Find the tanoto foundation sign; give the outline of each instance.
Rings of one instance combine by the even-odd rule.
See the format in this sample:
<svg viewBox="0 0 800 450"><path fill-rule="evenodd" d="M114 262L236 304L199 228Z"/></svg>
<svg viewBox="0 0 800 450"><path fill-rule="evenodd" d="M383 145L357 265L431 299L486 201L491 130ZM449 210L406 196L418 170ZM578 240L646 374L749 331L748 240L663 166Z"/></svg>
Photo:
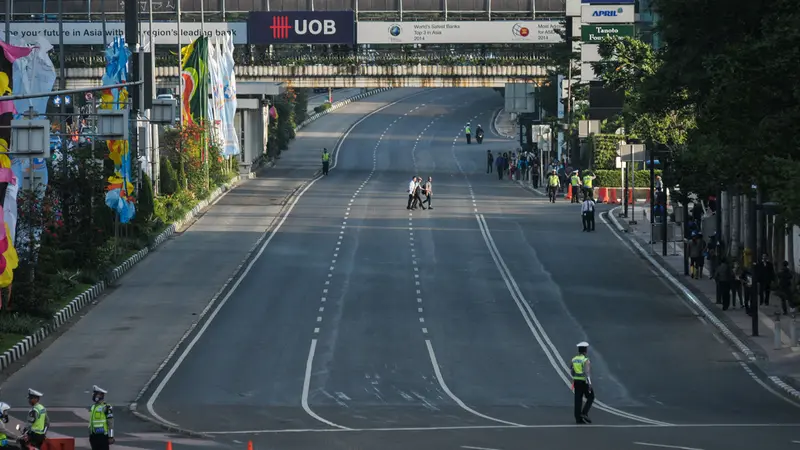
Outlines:
<svg viewBox="0 0 800 450"><path fill-rule="evenodd" d="M623 25L609 24L607 25L583 25L581 31L583 42L592 43L598 43L602 41L605 36L634 37L634 25Z"/></svg>

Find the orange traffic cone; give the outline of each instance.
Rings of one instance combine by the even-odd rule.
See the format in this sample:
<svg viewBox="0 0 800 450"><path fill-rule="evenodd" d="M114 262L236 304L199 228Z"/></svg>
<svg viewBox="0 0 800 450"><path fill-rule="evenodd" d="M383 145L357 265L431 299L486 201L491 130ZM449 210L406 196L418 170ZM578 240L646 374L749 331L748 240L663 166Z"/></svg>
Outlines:
<svg viewBox="0 0 800 450"><path fill-rule="evenodd" d="M168 441L166 446L166 450L172 450L172 445L171 441Z"/></svg>
<svg viewBox="0 0 800 450"><path fill-rule="evenodd" d="M572 189L571 185L568 185L566 189L566 199L571 200L572 198Z"/></svg>
<svg viewBox="0 0 800 450"><path fill-rule="evenodd" d="M252 441L248 441L248 445L247 449L249 450L253 450L253 445Z"/></svg>

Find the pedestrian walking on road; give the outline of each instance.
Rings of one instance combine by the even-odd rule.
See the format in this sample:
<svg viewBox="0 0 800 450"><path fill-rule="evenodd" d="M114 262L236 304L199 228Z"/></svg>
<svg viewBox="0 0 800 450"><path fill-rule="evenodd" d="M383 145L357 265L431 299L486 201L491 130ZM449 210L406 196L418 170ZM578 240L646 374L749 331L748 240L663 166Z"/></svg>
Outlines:
<svg viewBox="0 0 800 450"><path fill-rule="evenodd" d="M326 148L323 149L322 158L322 167L323 175L328 175L330 158L330 154L328 152Z"/></svg>
<svg viewBox="0 0 800 450"><path fill-rule="evenodd" d="M423 192L426 198L425 199L423 203L423 207L424 209L424 204L428 204L428 209L433 209L431 202L432 196L432 177L428 177L428 181L425 183L424 187Z"/></svg>
<svg viewBox="0 0 800 450"><path fill-rule="evenodd" d="M571 359L571 373L573 381L574 401L574 416L577 424L582 424L591 423L588 413L594 401L595 396L591 382L591 366L588 356L588 350L589 344L586 342L581 342L577 345L578 349L578 355ZM585 404L582 400L586 398Z"/></svg>
<svg viewBox="0 0 800 450"><path fill-rule="evenodd" d="M758 282L759 304L767 306L769 304L771 289L771 284L775 278L775 274L773 266L766 253L762 255L762 259L756 269L756 281Z"/></svg>
<svg viewBox="0 0 800 450"><path fill-rule="evenodd" d="M92 400L94 404L90 407L89 430L89 442L92 450L108 450L110 445L114 443L114 432L113 427L114 419L112 406L104 401L107 391L95 385L93 388Z"/></svg>
<svg viewBox="0 0 800 450"><path fill-rule="evenodd" d="M411 209L414 210L420 207L424 210L426 209L423 203L423 199L421 198L422 190L422 177L415 177L414 198Z"/></svg>
<svg viewBox="0 0 800 450"><path fill-rule="evenodd" d="M503 180L504 168L506 164L506 154L504 153L499 155L498 155L495 161L495 163L499 180Z"/></svg>
<svg viewBox="0 0 800 450"><path fill-rule="evenodd" d="M493 165L494 161L494 157L491 151L492 150L487 150L487 173L492 173Z"/></svg>
<svg viewBox="0 0 800 450"><path fill-rule="evenodd" d="M412 177L411 181L410 181L407 189L408 197L407 209L411 211L413 204L416 185L416 177Z"/></svg>

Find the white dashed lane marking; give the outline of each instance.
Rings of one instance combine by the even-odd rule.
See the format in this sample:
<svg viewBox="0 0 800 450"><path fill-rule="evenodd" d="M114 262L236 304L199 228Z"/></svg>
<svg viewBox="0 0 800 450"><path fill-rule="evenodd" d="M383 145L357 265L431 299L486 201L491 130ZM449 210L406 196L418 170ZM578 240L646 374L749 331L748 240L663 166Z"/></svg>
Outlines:
<svg viewBox="0 0 800 450"><path fill-rule="evenodd" d="M355 191L348 202L339 233L336 245L327 276L324 286L330 286L332 278L333 279L339 251L340 251L343 239L352 207L356 199L371 180L377 168L377 151L387 133L391 127L399 121L403 117L397 117L381 134L373 149L373 165L371 171ZM320 303L326 303L329 290L327 287L323 289L323 294L320 298ZM323 322L324 318L320 315L315 318L317 326ZM315 335L320 334L321 326L313 327L313 332ZM325 310L324 306L320 306L318 312L322 314ZM407 115L415 110L419 109L419 106L402 115ZM411 225L410 219L408 224Z"/></svg>

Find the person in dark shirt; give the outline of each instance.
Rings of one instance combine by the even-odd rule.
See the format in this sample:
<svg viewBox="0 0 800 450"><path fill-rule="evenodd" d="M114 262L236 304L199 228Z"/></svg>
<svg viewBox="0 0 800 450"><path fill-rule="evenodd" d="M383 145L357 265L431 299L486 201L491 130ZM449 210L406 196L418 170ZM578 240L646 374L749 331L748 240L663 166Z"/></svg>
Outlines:
<svg viewBox="0 0 800 450"><path fill-rule="evenodd" d="M492 173L492 170L494 161L494 157L491 151L492 150L487 150L487 173Z"/></svg>
<svg viewBox="0 0 800 450"><path fill-rule="evenodd" d="M775 279L775 274L773 266L769 259L767 254L763 254L761 262L756 266L756 282L758 283L759 301L759 305L769 305L769 301L772 281Z"/></svg>
<svg viewBox="0 0 800 450"><path fill-rule="evenodd" d="M788 261L784 261L782 267L777 276L779 291L781 298L781 306L784 315L788 315L788 311L789 307L794 307L793 302L793 291L792 287L793 281L793 275Z"/></svg>

